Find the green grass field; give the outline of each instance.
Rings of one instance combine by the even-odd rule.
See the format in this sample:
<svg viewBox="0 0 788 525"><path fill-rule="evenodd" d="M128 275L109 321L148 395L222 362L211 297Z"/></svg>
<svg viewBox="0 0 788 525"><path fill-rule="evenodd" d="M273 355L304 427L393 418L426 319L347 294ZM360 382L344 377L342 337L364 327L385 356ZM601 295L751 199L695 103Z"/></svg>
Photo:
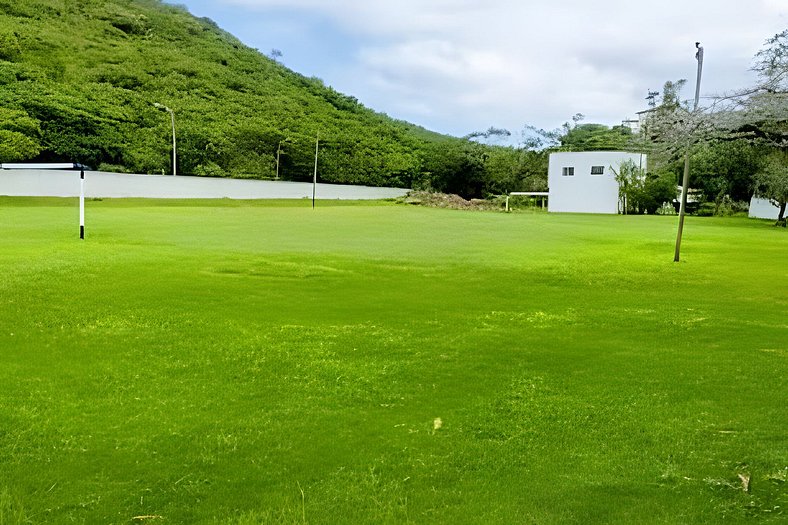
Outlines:
<svg viewBox="0 0 788 525"><path fill-rule="evenodd" d="M35 523L145 524L372 523L779 523L787 517L788 431L786 372L788 345L788 238L784 229L749 219L687 218L681 263L672 263L676 217L473 213L393 205L294 202L88 201L86 241L79 241L76 200L0 198L0 524Z"/></svg>

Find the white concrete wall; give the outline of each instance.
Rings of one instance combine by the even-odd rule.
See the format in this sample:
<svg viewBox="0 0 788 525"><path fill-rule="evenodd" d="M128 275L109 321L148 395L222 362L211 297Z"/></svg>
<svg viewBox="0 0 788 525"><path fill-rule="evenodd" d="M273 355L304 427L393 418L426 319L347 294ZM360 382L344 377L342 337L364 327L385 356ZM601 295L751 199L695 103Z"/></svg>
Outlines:
<svg viewBox="0 0 788 525"><path fill-rule="evenodd" d="M771 203L768 199L764 199L753 196L750 203L749 210L749 217L754 218L772 219L777 220L779 213L779 208Z"/></svg>
<svg viewBox="0 0 788 525"><path fill-rule="evenodd" d="M183 176L137 175L100 172L85 172L85 195L90 198L112 198L135 197L158 198L220 198L243 199L289 199L312 198L312 183L248 180ZM0 195L15 196L39 196L74 197L79 195L80 181L80 171L36 170L0 170ZM394 198L406 195L409 189L341 185L317 183L316 199L361 200Z"/></svg>
<svg viewBox="0 0 788 525"><path fill-rule="evenodd" d="M611 167L618 171L620 163L631 159L638 167L646 168L646 155L626 152L596 152L564 152L552 153L549 158L548 179L549 192L548 211L555 212L604 213L613 214L618 213L618 185ZM603 175L591 175L591 166L603 166L604 170ZM566 166L574 168L574 176L563 176L563 170Z"/></svg>

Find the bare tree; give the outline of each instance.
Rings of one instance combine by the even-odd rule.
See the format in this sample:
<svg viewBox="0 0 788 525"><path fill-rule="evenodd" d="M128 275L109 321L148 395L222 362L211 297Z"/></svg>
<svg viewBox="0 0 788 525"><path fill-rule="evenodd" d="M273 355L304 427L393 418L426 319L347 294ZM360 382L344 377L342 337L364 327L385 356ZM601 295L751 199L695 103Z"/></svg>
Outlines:
<svg viewBox="0 0 788 525"><path fill-rule="evenodd" d="M688 103L680 103L676 97L663 96L663 103L651 112L644 128L644 137L650 142L651 150L657 157L676 159L712 141L744 140L772 151L764 160L764 165L752 188L760 195L769 198L782 208L781 189L787 185L788 172L785 168L788 146L788 29L765 41L764 49L755 55L753 69L758 75L758 81L751 87L713 97L710 104L690 110ZM666 84L666 92L676 84Z"/></svg>

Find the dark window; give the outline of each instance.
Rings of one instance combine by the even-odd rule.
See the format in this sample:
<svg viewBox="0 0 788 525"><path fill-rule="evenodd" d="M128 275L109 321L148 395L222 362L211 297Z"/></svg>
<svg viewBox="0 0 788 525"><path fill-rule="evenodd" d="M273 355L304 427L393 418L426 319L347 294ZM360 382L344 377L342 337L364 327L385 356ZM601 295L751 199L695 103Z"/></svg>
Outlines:
<svg viewBox="0 0 788 525"><path fill-rule="evenodd" d="M574 176L574 167L563 167L562 170L562 175L565 176Z"/></svg>
<svg viewBox="0 0 788 525"><path fill-rule="evenodd" d="M604 173L604 166L592 166L591 169L591 175L603 175Z"/></svg>

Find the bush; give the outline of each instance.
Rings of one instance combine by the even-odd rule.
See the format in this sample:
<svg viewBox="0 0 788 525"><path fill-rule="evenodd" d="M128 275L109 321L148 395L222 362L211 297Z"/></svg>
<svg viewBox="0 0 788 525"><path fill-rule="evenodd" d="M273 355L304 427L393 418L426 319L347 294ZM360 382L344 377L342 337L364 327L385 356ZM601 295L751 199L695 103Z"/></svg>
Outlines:
<svg viewBox="0 0 788 525"><path fill-rule="evenodd" d="M646 173L631 161L626 161L620 165L618 171L614 171L619 188L619 198L621 202L625 203L626 213L643 214L655 214L665 203L674 199L676 195L676 187L673 173L669 172Z"/></svg>
<svg viewBox="0 0 788 525"><path fill-rule="evenodd" d="M21 48L16 34L12 33L0 33L0 59L10 61L14 61L21 57Z"/></svg>
<svg viewBox="0 0 788 525"><path fill-rule="evenodd" d="M547 204L546 197L536 196L522 196L514 195L509 198L509 208L512 209L517 208L535 210L541 210L544 202L544 207L546 210ZM501 208L505 208L506 196L500 196L494 200L499 203Z"/></svg>
<svg viewBox="0 0 788 525"><path fill-rule="evenodd" d="M665 172L654 174L647 174L641 191L639 197L637 204L640 211L650 214L655 214L662 207L664 203L675 198L676 188L672 173Z"/></svg>
<svg viewBox="0 0 788 525"><path fill-rule="evenodd" d="M723 216L746 215L749 210L749 203L742 201L734 201L730 195L724 195L719 201L715 203L715 210L714 214L718 216Z"/></svg>
<svg viewBox="0 0 788 525"><path fill-rule="evenodd" d="M716 207L715 203L711 202L705 202L699 205L697 212L695 214L698 216L707 217L714 216Z"/></svg>
<svg viewBox="0 0 788 525"><path fill-rule="evenodd" d="M661 203L663 204L656 210L656 214L661 215L676 215L676 212L671 202L665 202Z"/></svg>
<svg viewBox="0 0 788 525"><path fill-rule="evenodd" d="M217 164L210 161L204 164L197 165L194 170L194 174L199 176L212 177L224 177L226 174L224 170Z"/></svg>
<svg viewBox="0 0 788 525"><path fill-rule="evenodd" d="M34 158L41 152L41 144L36 140L16 131L12 131L4 129L0 129L0 162L12 162L29 160Z"/></svg>
<svg viewBox="0 0 788 525"><path fill-rule="evenodd" d="M102 163L98 166L97 170L102 172L119 173L127 173L128 171L124 166L115 164L106 163Z"/></svg>

